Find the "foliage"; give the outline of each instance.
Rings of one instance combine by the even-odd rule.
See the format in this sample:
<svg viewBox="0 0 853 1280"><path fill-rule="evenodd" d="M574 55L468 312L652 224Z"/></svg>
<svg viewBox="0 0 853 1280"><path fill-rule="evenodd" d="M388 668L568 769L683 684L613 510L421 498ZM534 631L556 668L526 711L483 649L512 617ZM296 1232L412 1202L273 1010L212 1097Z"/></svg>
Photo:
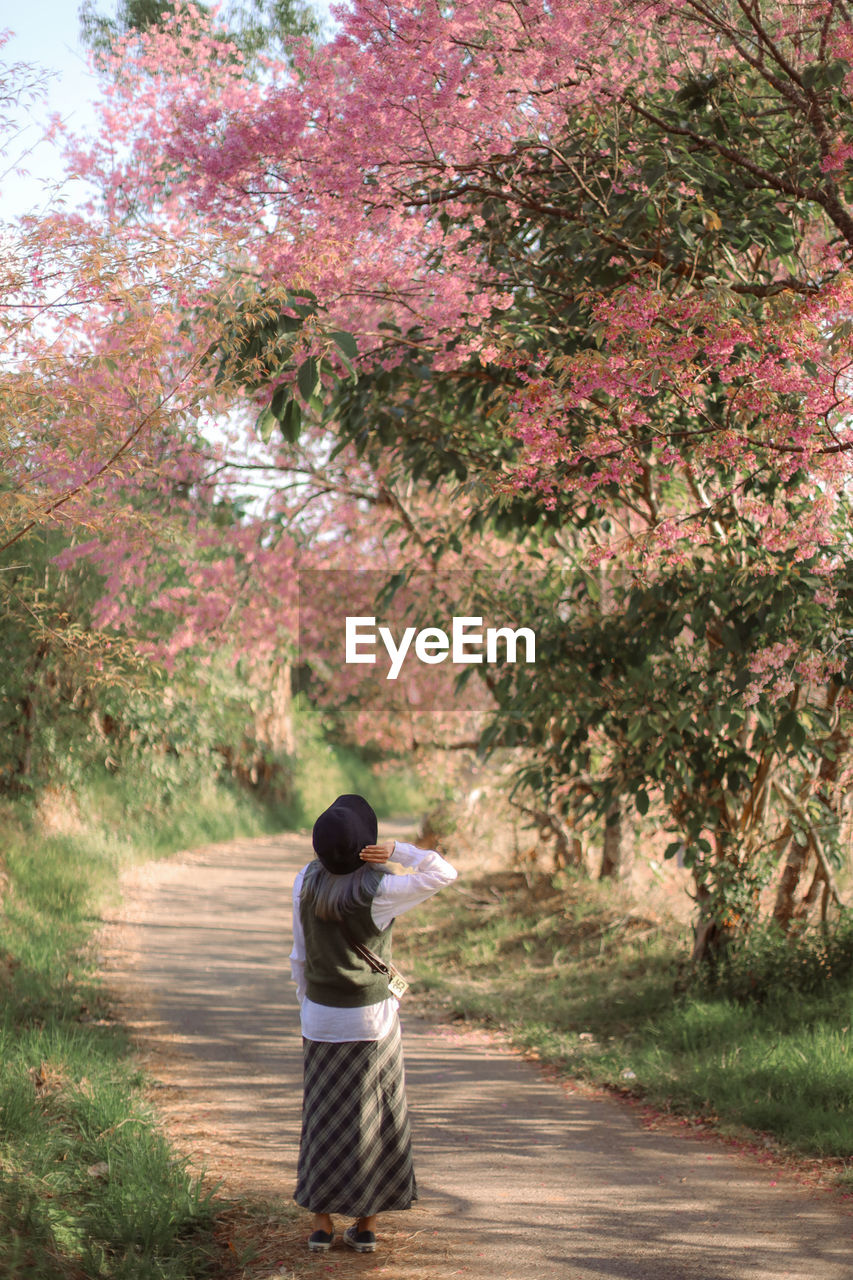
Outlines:
<svg viewBox="0 0 853 1280"><path fill-rule="evenodd" d="M446 891L441 904L426 903L415 926L401 932L396 944L402 966L415 981L413 998L454 1018L500 1026L517 1046L566 1073L639 1098L664 1112L736 1137L766 1158L768 1146L827 1159L827 1174L842 1177L853 1149L850 1109L849 980L841 969L830 977L820 963L824 946L819 935L801 941L798 962L806 959L815 980L810 992L798 991L794 962L782 972L784 945L775 950L779 971L766 964L760 941L753 952L756 973L768 979L762 1002L735 1000L723 990L684 983L687 958L681 926L660 916L647 899L638 903L624 887L594 884L563 872L559 878L493 874ZM849 926L838 937L839 956L850 951Z"/></svg>
<svg viewBox="0 0 853 1280"><path fill-rule="evenodd" d="M94 737L92 716L96 714L98 696L110 684L129 688L139 676L139 663L135 653L115 638L98 633L90 624L91 609L100 594L101 583L90 565L81 564L68 574L60 574L51 561L63 542L55 536L40 538L31 534L0 559L0 587L4 616L4 645L0 660L0 790L6 794L36 789L49 779L57 785L74 785L91 755L85 739Z"/></svg>
<svg viewBox="0 0 853 1280"><path fill-rule="evenodd" d="M92 613L104 587L91 559L83 557L60 569L56 553L64 539L55 535L23 539L6 558L8 566L1 579L5 603L4 649L0 659L0 793L37 795L45 787L73 792L98 772L125 773L135 778L135 789L152 812L162 813L175 805L184 789L233 778L263 792L267 801L291 799L292 775L285 744L275 736L290 729L287 710L282 708L283 726L270 726L268 705L274 698L277 670L221 652L200 665L186 657L169 673L145 660L132 643L93 624Z"/></svg>
<svg viewBox="0 0 853 1280"><path fill-rule="evenodd" d="M814 846L820 874L837 900L832 868L843 859L838 799L825 779L846 747L847 717L840 719L833 691L792 678L799 645L845 650L851 623L847 588L829 595L806 561L790 565L785 573L762 573L755 548L735 575L726 563L696 559L690 564L642 577L604 569L550 582L550 595L537 583L537 599L516 599L521 616L538 617L539 663L498 670L493 688L501 711L484 737L484 746L526 746L532 756L519 778L561 809L602 814L623 797L631 797L641 818L652 808L673 835L667 852L693 871L702 924L721 941L749 928L758 915L763 890L792 837Z"/></svg>
<svg viewBox="0 0 853 1280"><path fill-rule="evenodd" d="M845 78L838 70L847 30L834 9L822 23L804 2L762 16L757 36L746 16L696 5L666 7L647 28L631 27L631 4L519 16L510 8L485 16L475 4L410 13L401 28L357 7L335 41L299 66L304 80L249 104L232 95L195 126L175 93L191 62L176 60L158 82L175 121L168 146L129 123L130 165L89 150L89 169L126 201L128 179L149 203L160 201L167 175L173 216L227 219L251 239L259 267L312 289L330 316L348 314L366 368L423 350L438 370L464 370L471 361L508 370L515 384L507 421L526 451L515 484L536 489L547 503L567 492L590 501L624 499L641 475L673 469L713 489L705 500L694 493L691 508L706 519L720 494L737 494L743 475L769 468L787 478L804 460L829 482L844 452L840 374L846 362L844 241L849 231L842 163ZM151 75L164 45L127 49L127 72ZM257 238L262 217L272 210L289 237ZM239 177L254 165L261 178L249 192ZM554 82L554 58L576 72ZM206 72L210 101L218 90L216 68ZM654 526L667 523L664 510L648 513ZM318 102L327 112L322 129L315 127ZM769 155L786 155L786 165L770 167Z"/></svg>
<svg viewBox="0 0 853 1280"><path fill-rule="evenodd" d="M371 755L337 732L322 710L298 697L296 704L298 749L292 761L292 791L286 817L290 826L309 828L336 793L357 792L367 795L380 818L416 817L435 793L436 780L419 772L417 765L405 756L397 757L386 751L379 751Z"/></svg>
<svg viewBox="0 0 853 1280"><path fill-rule="evenodd" d="M791 936L784 933L772 921L729 949L718 969L711 974L699 974L698 986L705 977L714 996L734 1000L743 1005L772 1003L796 998L798 1002L822 996L831 988L842 991L848 986L853 967L853 926L847 916L830 927L799 929Z"/></svg>
<svg viewBox="0 0 853 1280"><path fill-rule="evenodd" d="M333 41L247 77L226 27L189 8L113 39L104 57L103 135L71 147L74 165L98 190L90 228L121 228L120 243L152 252L149 273L167 268L177 302L145 364L148 385L188 366L206 384L150 432L124 434L146 475L111 495L114 512L144 504L155 467L168 459L187 505L173 532L183 540L175 579L160 594L128 521L94 552L111 571L122 625L132 625L143 581L156 613L191 612L169 652L224 625L260 641L276 604L288 605L292 566L377 556L432 562L448 548L463 560L483 531L512 535L548 564L572 580L563 605L575 606L575 572L611 563L641 585L620 597L624 618L587 629L587 670L624 639L637 662L618 661L621 708L586 683L581 722L596 725L597 741L564 723L565 689L547 677L528 683L520 738L548 739L545 787L555 793L585 772L605 802L624 784L642 810L659 791L698 876L706 943L751 921L769 847L806 829L809 850L831 890L831 862L820 838L845 770L848 652L828 610L846 594L850 331L849 26L841 8L796 0L761 11L695 3L655 6L653 19L630 0L496 8L462 0L451 8L354 5ZM194 414L224 410L242 392L259 434L245 467L270 468L279 496L255 522L235 517L223 556L207 533L211 492L226 493L240 471L189 427ZM673 654L648 649L631 609L654 616L645 583L667 594ZM802 565L793 651L771 634L794 566ZM128 337L141 316L122 293L107 312ZM681 705L643 707L640 694L670 679ZM715 622L742 612L755 623L747 637L730 625L720 651ZM712 568L720 576L709 603L690 579ZM513 682L503 682L501 712L513 732ZM754 587L760 576L784 580L778 591ZM316 514L309 535L299 521L305 504ZM429 530L432 499L441 514L438 532ZM435 485L427 501L412 478ZM282 495L304 483L297 504Z"/></svg>
<svg viewBox="0 0 853 1280"><path fill-rule="evenodd" d="M236 4L229 5L230 38L250 60L258 54L287 51L295 40L306 37L316 40L321 33L321 22L311 5L300 0L251 0L250 5ZM118 39L132 31L144 31L156 26L164 20L189 7L189 3L177 3L173 0L118 0L115 18L109 18L96 10L95 0L83 0L79 12L82 37L86 45L98 54L108 51ZM208 6L196 3L196 8L203 12L208 11Z"/></svg>
<svg viewBox="0 0 853 1280"><path fill-rule="evenodd" d="M213 1199L166 1142L142 1096L142 1081L129 1059L127 1042L93 973L88 938L106 895L113 894L116 872L132 857L147 856L157 846L170 851L183 844L259 829L259 812L220 789L187 786L167 817L140 811L119 794L115 781L105 778L102 784L59 797L54 815L66 833L47 835L24 805L3 807L4 853L3 910L0 922L0 1151L0 1271L20 1277L168 1277L173 1280L212 1273L220 1261Z"/></svg>

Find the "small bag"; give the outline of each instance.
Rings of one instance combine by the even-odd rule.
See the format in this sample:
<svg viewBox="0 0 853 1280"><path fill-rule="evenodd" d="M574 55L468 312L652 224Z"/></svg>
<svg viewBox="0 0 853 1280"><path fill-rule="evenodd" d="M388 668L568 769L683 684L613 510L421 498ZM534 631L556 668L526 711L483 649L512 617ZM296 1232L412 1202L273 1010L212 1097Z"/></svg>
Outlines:
<svg viewBox="0 0 853 1280"><path fill-rule="evenodd" d="M404 996L409 987L409 983L396 968L393 964L387 963L366 946L355 941L344 924L340 921L340 927L347 942L361 959L367 963L373 972L382 973L388 977L388 990L399 1000Z"/></svg>

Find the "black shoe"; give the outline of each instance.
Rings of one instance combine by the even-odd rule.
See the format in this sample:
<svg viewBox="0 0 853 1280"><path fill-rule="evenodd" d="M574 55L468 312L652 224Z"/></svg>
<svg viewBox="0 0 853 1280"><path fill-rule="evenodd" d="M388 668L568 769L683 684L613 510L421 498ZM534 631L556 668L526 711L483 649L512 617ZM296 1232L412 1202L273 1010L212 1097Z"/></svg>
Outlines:
<svg viewBox="0 0 853 1280"><path fill-rule="evenodd" d="M368 1253L376 1251L376 1238L374 1233L370 1231L359 1231L357 1222L344 1231L343 1237L344 1243L359 1253Z"/></svg>
<svg viewBox="0 0 853 1280"><path fill-rule="evenodd" d="M308 1241L308 1249L313 1252L327 1252L330 1248L334 1240L334 1232L329 1233L318 1229L311 1234Z"/></svg>

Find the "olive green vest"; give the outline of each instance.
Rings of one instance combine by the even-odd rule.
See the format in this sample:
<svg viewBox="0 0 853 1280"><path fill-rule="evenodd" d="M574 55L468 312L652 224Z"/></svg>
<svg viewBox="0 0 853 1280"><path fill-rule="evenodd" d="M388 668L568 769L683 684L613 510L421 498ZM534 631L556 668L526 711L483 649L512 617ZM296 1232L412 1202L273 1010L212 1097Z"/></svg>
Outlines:
<svg viewBox="0 0 853 1280"><path fill-rule="evenodd" d="M320 867L316 861L306 869L300 903L300 916L305 939L305 975L308 998L318 1004L342 1008L364 1007L390 997L387 975L374 973L366 961L360 958L347 941L338 922L317 920L311 905L306 901L305 886ZM370 866L365 881L371 900L365 905L356 907L345 916L344 926L354 941L366 946L387 963L391 956L391 925L378 932L371 916L371 901L381 886L384 871Z"/></svg>

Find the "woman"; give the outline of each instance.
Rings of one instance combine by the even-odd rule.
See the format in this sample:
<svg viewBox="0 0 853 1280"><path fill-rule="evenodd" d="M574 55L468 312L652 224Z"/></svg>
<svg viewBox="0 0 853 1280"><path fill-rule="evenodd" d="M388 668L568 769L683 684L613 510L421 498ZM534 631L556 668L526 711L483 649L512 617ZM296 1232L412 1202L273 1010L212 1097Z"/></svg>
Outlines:
<svg viewBox="0 0 853 1280"><path fill-rule="evenodd" d="M317 858L299 872L294 885L292 972L300 1005L304 1052L303 1116L295 1200L314 1214L309 1250L327 1252L334 1239L333 1213L355 1217L342 1236L346 1245L361 1253L376 1251L376 1216L383 1211L408 1209L417 1197L406 1105L397 1000L389 989L392 921L456 879L456 870L437 853L397 841L377 844L378 827L375 812L362 796L341 795L315 822L311 841ZM383 865L393 856L395 862L413 871L406 875L390 874Z"/></svg>

